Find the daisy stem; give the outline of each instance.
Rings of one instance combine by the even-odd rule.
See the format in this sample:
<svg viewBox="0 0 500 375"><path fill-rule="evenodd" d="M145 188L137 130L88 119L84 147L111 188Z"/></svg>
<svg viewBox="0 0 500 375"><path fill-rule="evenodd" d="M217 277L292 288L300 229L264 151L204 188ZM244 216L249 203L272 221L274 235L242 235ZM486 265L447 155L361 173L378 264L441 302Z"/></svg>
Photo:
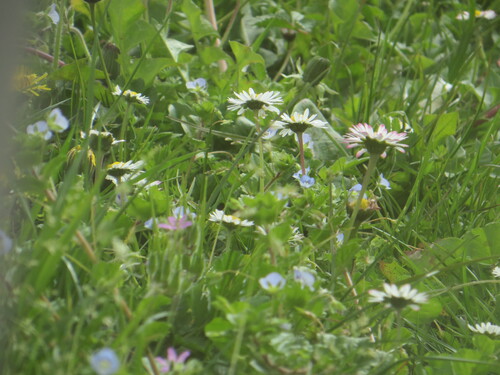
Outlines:
<svg viewBox="0 0 500 375"><path fill-rule="evenodd" d="M344 240L346 244L350 237L355 226L355 221L361 205L364 195L366 191L371 178L375 170L376 165L379 158L381 154L370 154L370 158L369 160L367 169L363 178L361 191L360 191L357 199L355 203L351 217L345 234L345 238Z"/></svg>
<svg viewBox="0 0 500 375"><path fill-rule="evenodd" d="M398 345L401 341L401 327L402 321L401 312L400 310L396 310L396 321L397 329L396 327L397 332L396 337L396 345Z"/></svg>
<svg viewBox="0 0 500 375"><path fill-rule="evenodd" d="M120 139L125 140L125 141L120 144L121 148L120 149L120 156L121 160L125 160L126 156L127 158L126 152L126 148L125 146L128 140L127 140L126 136L130 113L131 105L130 101L127 105L123 119L121 126L120 133Z"/></svg>
<svg viewBox="0 0 500 375"><path fill-rule="evenodd" d="M260 136L259 135L258 142L259 149L260 167L259 188L261 193L263 193L265 189L264 174L264 154L262 137ZM258 120L258 111L254 111L254 116L256 129L258 134L260 135L261 131L260 124Z"/></svg>
<svg viewBox="0 0 500 375"><path fill-rule="evenodd" d="M306 174L305 162L304 153L303 134L303 132L298 132L297 134L299 149L299 155L301 168L302 172L302 176L305 176Z"/></svg>

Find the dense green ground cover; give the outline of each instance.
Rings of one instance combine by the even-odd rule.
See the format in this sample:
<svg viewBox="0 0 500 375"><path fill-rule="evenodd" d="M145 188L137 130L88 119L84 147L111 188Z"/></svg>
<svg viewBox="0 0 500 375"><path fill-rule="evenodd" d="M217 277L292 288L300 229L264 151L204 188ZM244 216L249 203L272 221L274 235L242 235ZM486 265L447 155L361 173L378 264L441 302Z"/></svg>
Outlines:
<svg viewBox="0 0 500 375"><path fill-rule="evenodd" d="M490 10L500 11L500 1L403 1L249 0L229 1L103 0L93 4L80 0L38 1L25 19L33 27L23 42L26 49L15 83L19 115L10 121L16 149L9 178L2 178L3 187L11 191L0 209L8 214L0 233L0 340L4 345L0 357L1 374L429 374L500 374L500 277L499 160L500 46L499 21ZM357 123L368 123L380 132L370 136L370 128L359 129L355 139L369 148L367 153L356 154L362 147L347 148L345 138ZM392 133L380 142L381 123Z"/></svg>

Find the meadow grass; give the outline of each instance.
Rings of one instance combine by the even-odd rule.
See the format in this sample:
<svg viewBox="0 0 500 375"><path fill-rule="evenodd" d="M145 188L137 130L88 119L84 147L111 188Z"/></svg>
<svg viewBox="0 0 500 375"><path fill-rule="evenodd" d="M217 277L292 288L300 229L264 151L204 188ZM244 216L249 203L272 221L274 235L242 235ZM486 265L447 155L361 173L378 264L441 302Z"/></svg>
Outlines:
<svg viewBox="0 0 500 375"><path fill-rule="evenodd" d="M234 1L84 0L39 1L25 16L32 29L23 42L27 48L14 81L18 115L9 122L16 151L2 183L10 193L1 203L6 216L0 230L0 341L4 343L0 361L1 374L419 374L498 374L500 351L500 225L498 203L500 69L498 19L489 10L500 10L500 1L293 1L243 0ZM355 124L368 124L356 134Z"/></svg>

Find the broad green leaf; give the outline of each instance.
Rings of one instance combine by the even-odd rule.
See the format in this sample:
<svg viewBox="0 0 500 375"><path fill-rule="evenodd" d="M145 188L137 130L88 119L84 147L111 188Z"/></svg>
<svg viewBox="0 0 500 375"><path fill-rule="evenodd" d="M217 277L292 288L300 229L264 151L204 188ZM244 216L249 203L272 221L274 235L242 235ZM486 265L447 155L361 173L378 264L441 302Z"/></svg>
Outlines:
<svg viewBox="0 0 500 375"><path fill-rule="evenodd" d="M80 79L83 81L89 81L91 74L91 68L87 59L81 59L71 63L67 64L56 70L49 76L55 80L62 79L60 80L74 81ZM101 70L94 70L94 79L104 79L105 75Z"/></svg>
<svg viewBox="0 0 500 375"><path fill-rule="evenodd" d="M208 65L217 61L222 60L230 61L231 59L230 58L221 48L217 47L210 46L204 48L199 51L200 55L204 63Z"/></svg>
<svg viewBox="0 0 500 375"><path fill-rule="evenodd" d="M235 41L230 41L229 43L232 50L235 56L238 67L240 71L245 67L252 64L261 64L264 68L265 62L262 56L254 52L251 47L246 46Z"/></svg>
<svg viewBox="0 0 500 375"><path fill-rule="evenodd" d="M194 47L193 46L179 41L174 39L166 38L168 39L164 39L166 46L175 62L178 62L179 56L181 52L189 50Z"/></svg>
<svg viewBox="0 0 500 375"><path fill-rule="evenodd" d="M121 0L119 1L110 1L108 13L110 18L112 30L116 43L122 51L122 53L126 53L125 46L127 46L127 39L137 32L133 26L135 23L146 9L143 0Z"/></svg>
<svg viewBox="0 0 500 375"><path fill-rule="evenodd" d="M343 139L341 135L334 130L329 124L326 129L311 128L306 131L306 134L309 134L313 143L313 153L316 158L323 161L331 162L347 154L342 142ZM292 113L299 112L297 113L302 113L307 109L309 109L309 116L316 115L316 119L323 121L328 123L322 113L310 99L303 99L293 107Z"/></svg>
<svg viewBox="0 0 500 375"><path fill-rule="evenodd" d="M428 323L439 317L442 311L443 307L436 297L429 300L425 303L420 305L420 309L418 311L410 310L405 311L405 317L413 322L417 324L421 324Z"/></svg>
<svg viewBox="0 0 500 375"><path fill-rule="evenodd" d="M144 83L144 87L150 87L154 79L160 71L166 67L175 65L175 63L172 59L168 58L152 58L150 59L146 59L142 61L134 77L134 80L138 79L142 79ZM134 67L139 64L139 60L134 63Z"/></svg>
<svg viewBox="0 0 500 375"><path fill-rule="evenodd" d="M197 41L204 37L209 36L218 36L218 32L214 29L210 23L202 14L201 10L193 1L189 0L184 0L181 8L184 13L187 17L191 27L191 31L194 39Z"/></svg>
<svg viewBox="0 0 500 375"><path fill-rule="evenodd" d="M455 135L458 122L458 112L453 112L449 113L446 113L440 116L434 126L430 139L428 147L434 147L438 145L446 136ZM424 125L428 126L434 123L437 115L428 115L424 117Z"/></svg>
<svg viewBox="0 0 500 375"><path fill-rule="evenodd" d="M464 247L467 255L473 259L476 258L481 258L493 256L500 256L500 223L492 223L482 228L475 228L464 236ZM496 260L494 259L484 261L490 264L495 264Z"/></svg>
<svg viewBox="0 0 500 375"><path fill-rule="evenodd" d="M153 25L143 20L139 20L133 23L133 28L134 32L129 32L123 42L121 47L122 49L121 53L127 53L131 49L135 47L144 42L151 43L154 37L157 33L157 31ZM159 38L154 40L160 40Z"/></svg>
<svg viewBox="0 0 500 375"><path fill-rule="evenodd" d="M212 341L221 343L226 341L231 338L230 336L232 331L233 325L223 318L219 317L215 318L209 323L205 327L205 332L206 336L212 340Z"/></svg>
<svg viewBox="0 0 500 375"><path fill-rule="evenodd" d="M392 283L396 283L397 282L408 278L411 276L409 272L396 261L388 262L381 261L379 264L379 267L384 276Z"/></svg>

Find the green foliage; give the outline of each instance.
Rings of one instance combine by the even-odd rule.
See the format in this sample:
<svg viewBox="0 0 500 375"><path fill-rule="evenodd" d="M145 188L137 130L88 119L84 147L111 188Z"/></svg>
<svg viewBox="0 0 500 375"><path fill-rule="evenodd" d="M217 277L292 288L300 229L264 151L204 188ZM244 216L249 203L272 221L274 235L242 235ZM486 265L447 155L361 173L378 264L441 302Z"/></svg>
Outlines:
<svg viewBox="0 0 500 375"><path fill-rule="evenodd" d="M214 2L216 28L206 6L212 1L102 0L92 5L86 0L56 1L60 24L52 22L50 1L40 1L25 15L33 30L23 43L40 51L22 57L25 72L38 74L39 82L28 74L19 75L18 116L8 120L15 133L11 169L0 180L9 195L0 203L6 218L0 221L0 342L6 344L0 355L1 374L94 374L90 360L101 348L111 348L120 360L119 374L167 373L182 374L496 374L500 352L500 336L494 332L476 332L480 322L500 326L499 280L495 270L500 260L498 113L494 112L500 100L500 76L494 64L500 54L498 20L481 17L459 20L460 11L487 10L478 2L313 1L279 2L269 1ZM370 154L357 159L341 137L357 123L384 124L389 132L407 132L405 154L388 147L386 157L367 169ZM372 304L384 283L410 286L427 295L427 301L403 308L411 295L390 296ZM288 122L285 112L292 123L306 113L325 127L308 126L301 146L296 135L277 128L276 121ZM41 123L57 107L69 122L68 130L47 134ZM230 109L250 88L257 94L274 91L283 101L256 95ZM357 217L353 218L357 183L366 188ZM35 96L24 86L48 85ZM382 183L382 173L392 188Z"/></svg>

